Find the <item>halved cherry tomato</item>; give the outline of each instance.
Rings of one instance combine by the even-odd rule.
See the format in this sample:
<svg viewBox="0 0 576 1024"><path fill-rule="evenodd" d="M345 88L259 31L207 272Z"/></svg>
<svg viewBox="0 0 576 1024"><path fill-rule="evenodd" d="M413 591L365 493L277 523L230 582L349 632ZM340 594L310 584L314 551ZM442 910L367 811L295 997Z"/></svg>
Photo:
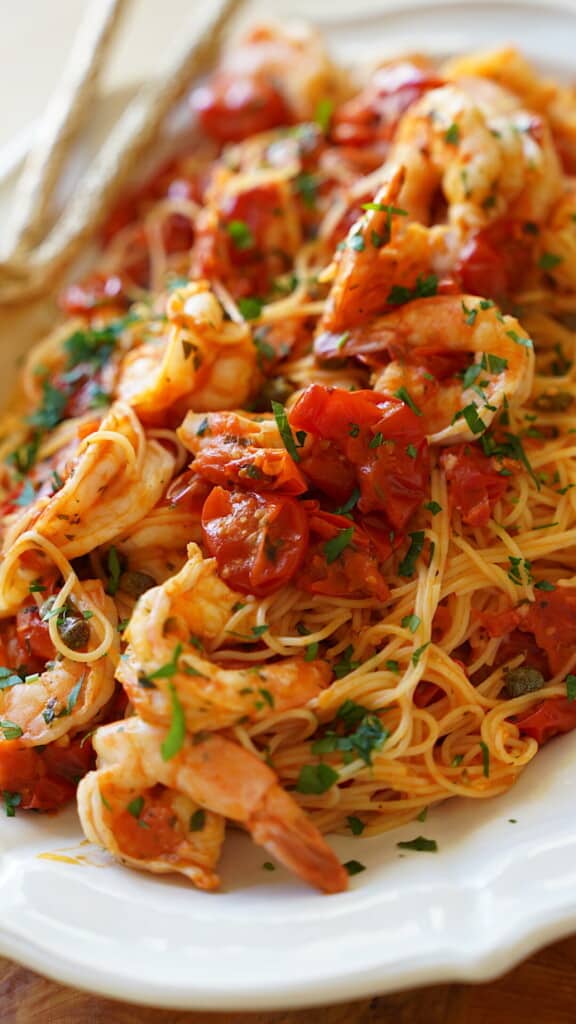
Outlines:
<svg viewBox="0 0 576 1024"><path fill-rule="evenodd" d="M478 235L464 245L457 267L457 272L461 282L463 293L479 295L499 301L506 296L508 289L508 278L504 258L501 252L485 239Z"/></svg>
<svg viewBox="0 0 576 1024"><path fill-rule="evenodd" d="M290 413L290 423L294 429L303 429L308 435L302 454L302 468L305 474L307 461L320 450L315 447L317 439L325 443L320 451L327 452L326 442L330 443L354 469L361 496L357 506L361 513L384 512L394 529L403 529L412 514L424 498L428 484L427 444L419 417L401 401L372 391L351 392L315 384L303 391ZM322 485L317 473L312 481L317 487ZM340 480L335 471L334 484L338 487ZM331 462L336 468L337 460L332 457Z"/></svg>
<svg viewBox="0 0 576 1024"><path fill-rule="evenodd" d="M208 552L216 558L219 574L232 588L259 596L270 594L291 580L302 564L308 543L308 525L305 509L294 498L270 493L261 494L230 491L215 486L205 502L202 513L202 533Z"/></svg>
<svg viewBox="0 0 576 1024"><path fill-rule="evenodd" d="M278 126L289 124L292 119L282 96L273 83L263 75L243 75L221 72L214 75L207 84L195 90L191 97L192 107L197 112L202 129L210 137L220 143L240 141L251 135L266 131Z"/></svg>
<svg viewBox="0 0 576 1024"><path fill-rule="evenodd" d="M373 596L382 601L388 597L389 587L380 572L377 550L370 537L360 526L344 516L313 509L309 520L310 546L303 569L298 575L297 584L300 588L313 593L335 596L359 597ZM353 531L349 541L336 558L331 556L330 543L349 530Z"/></svg>
<svg viewBox="0 0 576 1024"><path fill-rule="evenodd" d="M306 481L288 452L283 449L259 448L251 445L243 446L238 438L223 436L216 436L211 443L203 447L194 460L193 467L195 472L212 483L228 487L234 485L246 490L257 491L281 491L286 494L298 495L304 493L308 486Z"/></svg>
<svg viewBox="0 0 576 1024"><path fill-rule="evenodd" d="M558 587L553 591L539 594L534 603L530 605L528 612L520 627L533 633L538 647L546 652L551 672L557 674L573 653L576 646L576 590Z"/></svg>
<svg viewBox="0 0 576 1024"><path fill-rule="evenodd" d="M501 637L513 630L517 628L522 620L522 616L516 608L510 608L499 612L492 613L486 612L482 612L479 617L482 624L487 631L490 637Z"/></svg>
<svg viewBox="0 0 576 1024"><path fill-rule="evenodd" d="M564 697L556 697L538 704L535 708L516 716L514 720L520 729L521 734L531 736L541 745L556 735L566 733L576 728L576 702L571 701Z"/></svg>
<svg viewBox="0 0 576 1024"><path fill-rule="evenodd" d="M48 622L41 619L39 608L35 605L29 605L19 610L16 617L16 632L23 656L23 663L29 663L31 656L45 661L53 659L55 655L55 649L49 634Z"/></svg>
<svg viewBox="0 0 576 1024"><path fill-rule="evenodd" d="M501 469L494 460L484 455L476 445L466 444L445 449L441 456L441 460L449 485L449 491L453 504L461 514L464 521L473 527L487 525L495 503L505 494L508 484L508 477L511 471L506 467L506 473L502 476Z"/></svg>
<svg viewBox="0 0 576 1024"><path fill-rule="evenodd" d="M210 484L196 473L194 469L188 469L173 480L169 487L163 500L163 504L176 507L181 511L187 511L199 515L211 488Z"/></svg>
<svg viewBox="0 0 576 1024"><path fill-rule="evenodd" d="M442 85L442 80L429 68L421 67L408 61L377 69L363 91L345 103L334 114L331 131L332 138L338 143L350 146L364 147L379 141L389 142L392 138L398 122L407 109L427 90Z"/></svg>
<svg viewBox="0 0 576 1024"><path fill-rule="evenodd" d="M44 811L55 810L74 798L78 781L94 766L95 758L90 741L79 736L69 741L65 740L42 747L22 747L17 740L0 743L0 789L21 795L20 808Z"/></svg>

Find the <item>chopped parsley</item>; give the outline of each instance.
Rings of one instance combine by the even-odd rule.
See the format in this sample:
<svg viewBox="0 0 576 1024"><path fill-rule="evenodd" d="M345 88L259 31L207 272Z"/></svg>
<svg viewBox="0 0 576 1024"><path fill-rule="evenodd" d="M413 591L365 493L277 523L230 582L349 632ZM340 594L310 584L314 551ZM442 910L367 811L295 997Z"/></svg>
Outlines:
<svg viewBox="0 0 576 1024"><path fill-rule="evenodd" d="M453 418L452 423L454 423L463 418L466 422L469 428L473 434L479 434L483 432L485 428L485 424L479 415L476 405L472 403L456 413Z"/></svg>
<svg viewBox="0 0 576 1024"><path fill-rule="evenodd" d="M566 678L566 688L567 696L568 700L572 702L576 700L576 675L572 674L568 674Z"/></svg>
<svg viewBox="0 0 576 1024"><path fill-rule="evenodd" d="M271 405L275 420L284 445L289 454L295 462L300 461L300 456L298 452L296 442L293 435L285 408L278 402L272 400Z"/></svg>
<svg viewBox="0 0 576 1024"><path fill-rule="evenodd" d="M127 806L126 809L131 816L138 820L140 817L144 808L145 802L143 795L139 795L130 801Z"/></svg>
<svg viewBox="0 0 576 1024"><path fill-rule="evenodd" d="M304 765L300 770L299 776L296 785L296 790L301 793L319 795L328 791L339 778L338 772L324 762L317 765Z"/></svg>
<svg viewBox="0 0 576 1024"><path fill-rule="evenodd" d="M390 659L385 662L385 667L387 670L397 674L400 672L400 665L398 661L393 659Z"/></svg>
<svg viewBox="0 0 576 1024"><path fill-rule="evenodd" d="M414 574L417 560L422 551L425 539L424 531L415 531L409 535L411 539L410 546L405 556L400 563L398 571L400 575L406 578L410 578Z"/></svg>
<svg viewBox="0 0 576 1024"><path fill-rule="evenodd" d="M422 416L422 411L417 407L406 388L402 386L394 392L395 397L399 398L406 405L418 416Z"/></svg>
<svg viewBox="0 0 576 1024"><path fill-rule="evenodd" d="M366 866L360 862L353 859L346 862L342 865L345 869L350 877L358 874L366 870Z"/></svg>
<svg viewBox="0 0 576 1024"><path fill-rule="evenodd" d="M521 346L529 349L533 349L533 342L531 338L527 337L521 337L515 330L510 330L505 332L515 343Z"/></svg>
<svg viewBox="0 0 576 1024"><path fill-rule="evenodd" d="M508 360L493 354L488 354L484 353L482 357L480 365L482 369L493 374L498 374L504 371L508 368Z"/></svg>
<svg viewBox="0 0 576 1024"><path fill-rule="evenodd" d="M347 248L352 249L358 252L364 251L365 247L365 242L363 237L359 232L350 236L347 241Z"/></svg>
<svg viewBox="0 0 576 1024"><path fill-rule="evenodd" d="M333 100L327 97L319 99L314 112L314 120L325 134L329 132L331 120L334 108L334 104Z"/></svg>
<svg viewBox="0 0 576 1024"><path fill-rule="evenodd" d="M355 527L351 527L340 530L337 535L329 540L323 545L323 549L327 564L332 564L352 542Z"/></svg>
<svg viewBox="0 0 576 1024"><path fill-rule="evenodd" d="M169 731L161 746L161 756L164 761L168 761L178 754L184 743L186 731L185 715L175 687L173 683L169 681L168 686L171 700L172 712L172 717Z"/></svg>
<svg viewBox="0 0 576 1024"><path fill-rule="evenodd" d="M433 274L426 277L419 275L413 288L396 285L392 287L387 297L386 302L391 305L401 305L417 298L430 297L436 295L438 284L438 277Z"/></svg>
<svg viewBox="0 0 576 1024"><path fill-rule="evenodd" d="M418 836L412 840L399 842L396 844L400 849L412 850L420 852L437 852L438 848L436 841L422 836Z"/></svg>
<svg viewBox="0 0 576 1024"><path fill-rule="evenodd" d="M236 249L242 251L253 247L255 243L254 237L250 228L243 220L232 220L225 226Z"/></svg>
<svg viewBox="0 0 576 1024"><path fill-rule="evenodd" d="M458 145L460 138L460 131L459 127L456 123L452 123L448 129L446 130L444 138L446 143L450 145Z"/></svg>
<svg viewBox="0 0 576 1024"><path fill-rule="evenodd" d="M268 871L272 871L276 870L276 866L271 862L267 861L262 863L262 869Z"/></svg>
<svg viewBox="0 0 576 1024"><path fill-rule="evenodd" d="M4 805L7 817L15 817L15 808L21 804L22 798L20 793L3 790L2 793Z"/></svg>
<svg viewBox="0 0 576 1024"><path fill-rule="evenodd" d="M542 591L550 592L555 590L556 588L554 584L546 580L542 580L535 583L535 589Z"/></svg>
<svg viewBox="0 0 576 1024"><path fill-rule="evenodd" d="M429 501L423 506L434 516L443 510L442 505L435 501Z"/></svg>
<svg viewBox="0 0 576 1024"><path fill-rule="evenodd" d="M147 679L151 681L158 679L166 678L170 679L178 672L179 668L178 663L182 653L183 647L181 643L178 643L175 648L171 660L153 672L147 675Z"/></svg>
<svg viewBox="0 0 576 1024"><path fill-rule="evenodd" d="M360 491L356 486L350 496L343 505L335 509L334 513L338 515L347 515L356 505L360 497Z"/></svg>
<svg viewBox="0 0 576 1024"><path fill-rule="evenodd" d="M486 743L480 740L480 746L482 754L483 774L486 778L490 776L490 754L489 749Z"/></svg>
<svg viewBox="0 0 576 1024"><path fill-rule="evenodd" d="M299 173L294 181L294 186L296 191L300 196L305 206L309 209L315 209L319 182L316 176L306 172Z"/></svg>
<svg viewBox="0 0 576 1024"><path fill-rule="evenodd" d="M353 835L361 835L365 828L365 823L359 818L355 816L348 816L346 820L349 828Z"/></svg>
<svg viewBox="0 0 576 1024"><path fill-rule="evenodd" d="M333 730L327 731L326 735L320 739L313 742L311 749L314 754L321 754L337 752L355 753L368 765L372 764L372 751L381 749L389 735L389 731L384 727L377 715L358 705L362 713L362 717L353 732L346 735L342 735Z"/></svg>
<svg viewBox="0 0 576 1024"><path fill-rule="evenodd" d="M361 663L358 661L353 661L352 658L354 651L352 644L348 646L342 653L339 661L333 665L333 670L336 677L338 679L342 678L355 670Z"/></svg>
<svg viewBox="0 0 576 1024"><path fill-rule="evenodd" d="M429 646L431 641L428 641L414 651L411 658L413 666L417 666L419 662L422 655Z"/></svg>
<svg viewBox="0 0 576 1024"><path fill-rule="evenodd" d="M413 634L417 631L421 623L421 619L415 614L410 615L406 616L401 620L401 627L406 628Z"/></svg>
<svg viewBox="0 0 576 1024"><path fill-rule="evenodd" d="M304 661L309 662L313 661L318 657L319 644L317 640L307 645L304 656Z"/></svg>
<svg viewBox="0 0 576 1024"><path fill-rule="evenodd" d="M2 733L5 740L10 740L17 739L23 735L23 729L17 724L8 719L0 719L0 730Z"/></svg>
<svg viewBox="0 0 576 1024"><path fill-rule="evenodd" d="M245 320L254 320L259 317L263 306L263 301L256 297L244 297L237 300L238 309Z"/></svg>
<svg viewBox="0 0 576 1024"><path fill-rule="evenodd" d="M543 252L537 262L538 267L545 272L552 270L563 261L563 257L559 255L549 252Z"/></svg>
<svg viewBox="0 0 576 1024"><path fill-rule="evenodd" d="M122 566L116 547L111 547L108 552L107 559L107 565L108 577L106 591L110 596L114 596L117 592L119 588L122 571Z"/></svg>
<svg viewBox="0 0 576 1024"><path fill-rule="evenodd" d="M26 419L29 424L42 430L50 430L59 424L63 417L65 408L68 401L68 395L62 391L54 387L48 380L44 380L42 387L43 389L43 394L41 403L37 410Z"/></svg>
<svg viewBox="0 0 576 1024"><path fill-rule="evenodd" d="M189 831L192 832L202 831L204 829L206 817L205 810L199 807L190 817L189 826Z"/></svg>

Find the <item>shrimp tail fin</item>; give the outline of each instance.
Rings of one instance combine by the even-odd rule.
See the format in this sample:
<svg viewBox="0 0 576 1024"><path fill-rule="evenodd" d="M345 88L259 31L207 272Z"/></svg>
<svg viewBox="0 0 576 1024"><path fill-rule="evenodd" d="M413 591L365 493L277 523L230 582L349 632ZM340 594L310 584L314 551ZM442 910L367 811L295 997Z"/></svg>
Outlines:
<svg viewBox="0 0 576 1024"><path fill-rule="evenodd" d="M254 841L263 846L283 864L313 886L327 893L335 893L345 891L349 885L347 873L316 827L307 816L279 786L274 786L266 794L262 803L247 823Z"/></svg>

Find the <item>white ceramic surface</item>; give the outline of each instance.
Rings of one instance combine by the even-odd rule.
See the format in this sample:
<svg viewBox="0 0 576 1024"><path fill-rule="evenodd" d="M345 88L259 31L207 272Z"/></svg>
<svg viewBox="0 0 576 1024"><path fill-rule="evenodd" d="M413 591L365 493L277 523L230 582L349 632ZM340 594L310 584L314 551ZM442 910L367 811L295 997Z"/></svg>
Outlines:
<svg viewBox="0 0 576 1024"><path fill-rule="evenodd" d="M198 892L181 880L160 879L125 871L83 845L74 812L51 818L31 816L0 820L0 952L65 982L122 998L165 1006L215 1009L268 1008L330 1002L422 983L453 979L481 980L499 974L536 947L576 927L576 823L573 812L576 736L567 736L545 748L509 794L493 801L451 801L420 822L377 840L334 839L334 846L343 860L354 858L366 863L366 871L352 879L349 893L330 897L314 894L280 868L273 873L261 869L268 856L239 834L228 838L223 865L224 892L210 895ZM407 2L343 22L341 3L314 5L337 49L350 58L405 48L426 48L438 53L514 40L556 74L570 75L576 26L576 7L566 2L451 3ZM422 833L438 841L438 854L400 852L395 843Z"/></svg>

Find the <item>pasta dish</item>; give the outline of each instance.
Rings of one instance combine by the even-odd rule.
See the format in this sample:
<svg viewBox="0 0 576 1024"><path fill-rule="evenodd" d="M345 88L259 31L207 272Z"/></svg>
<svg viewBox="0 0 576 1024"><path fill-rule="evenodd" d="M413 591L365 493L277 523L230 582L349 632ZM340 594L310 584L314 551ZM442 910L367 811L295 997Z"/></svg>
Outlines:
<svg viewBox="0 0 576 1024"><path fill-rule="evenodd" d="M481 799L505 793L549 738L576 728L576 347L576 93L539 75L512 49L456 57L440 66L417 54L356 72L335 65L312 30L254 27L190 98L190 129L175 157L124 196L102 227L96 268L60 293L61 321L25 358L17 401L3 418L0 592L0 776L6 815L54 810L75 798L86 837L128 866L157 873L180 872L202 889L215 889L226 824L243 827L270 855L323 892L340 892L362 868L361 856L342 865L324 835L372 836L416 819L415 837L400 846L433 853L427 810L450 796Z"/></svg>

